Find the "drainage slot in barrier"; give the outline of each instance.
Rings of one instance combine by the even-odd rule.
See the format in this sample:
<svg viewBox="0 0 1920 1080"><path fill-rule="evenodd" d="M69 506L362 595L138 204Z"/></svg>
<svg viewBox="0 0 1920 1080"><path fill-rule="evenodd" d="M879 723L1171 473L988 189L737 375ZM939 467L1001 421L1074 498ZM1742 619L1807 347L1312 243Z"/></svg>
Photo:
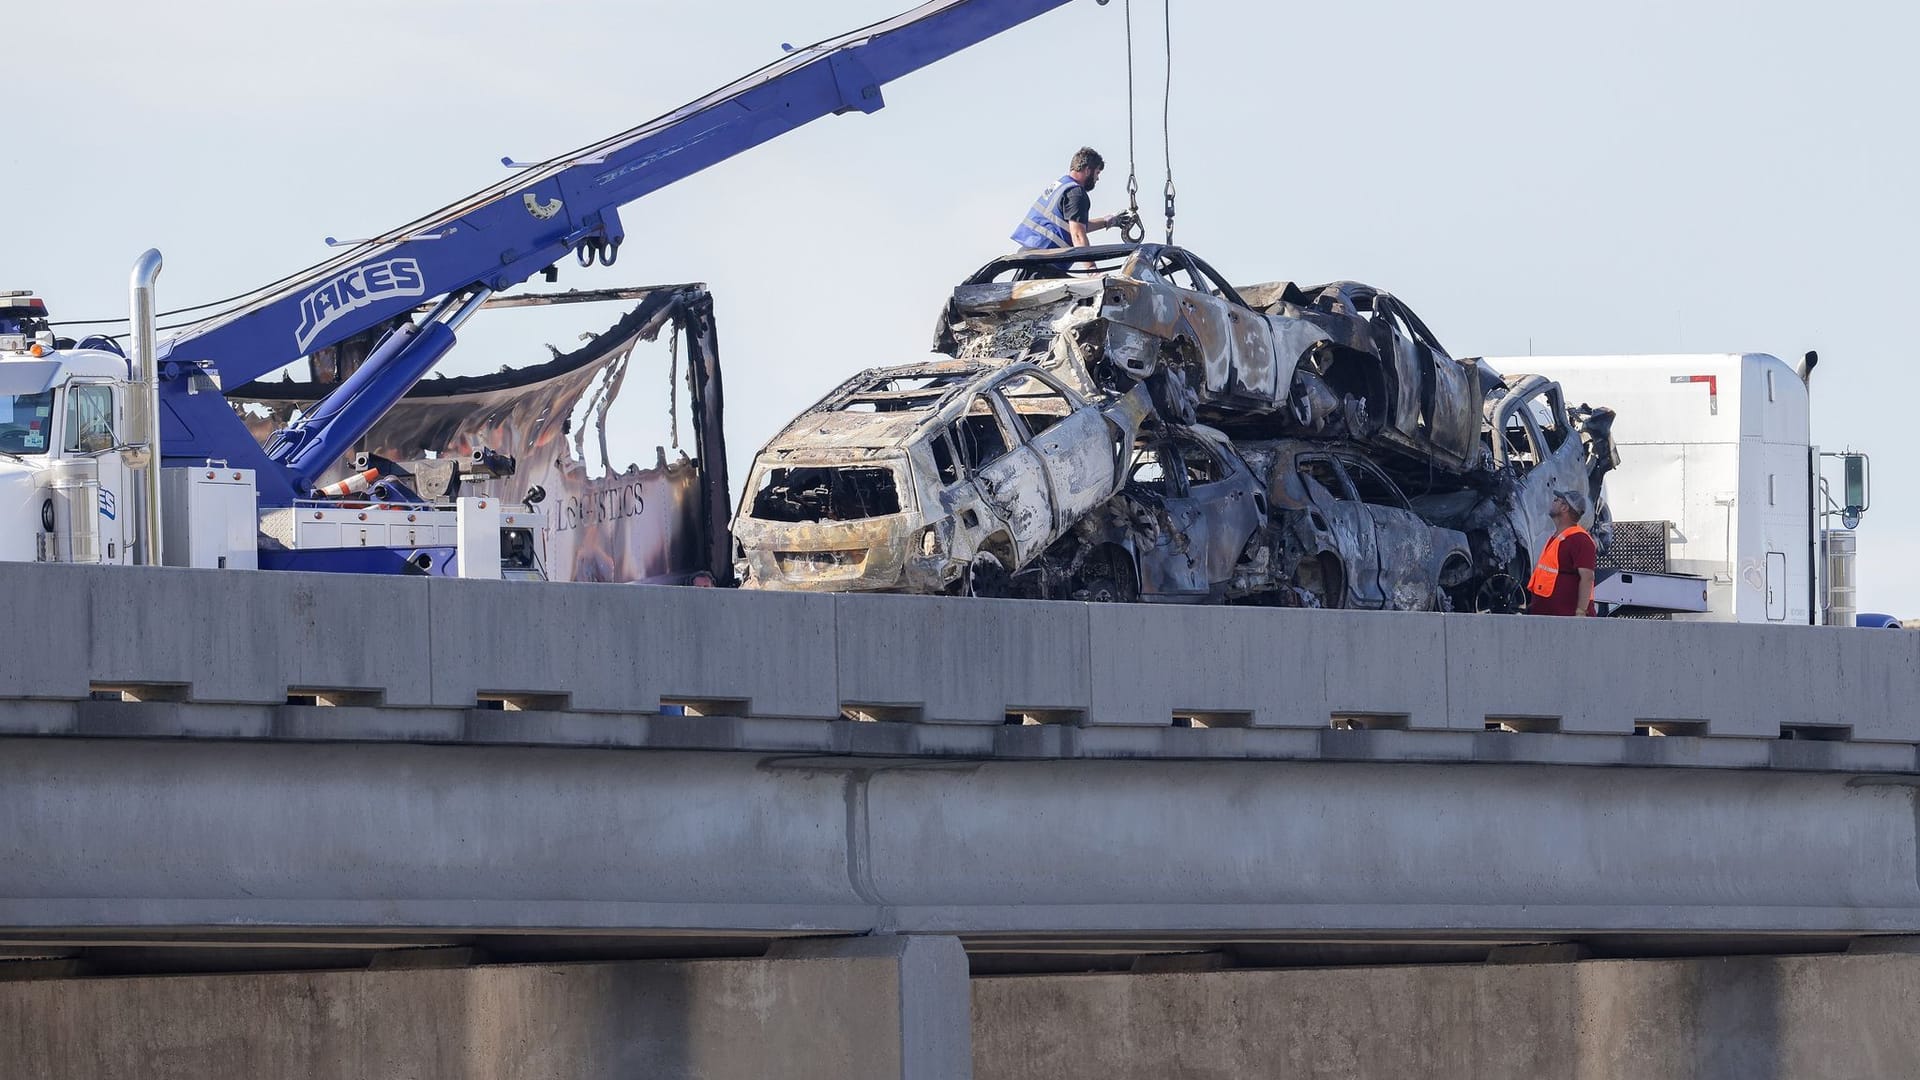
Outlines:
<svg viewBox="0 0 1920 1080"><path fill-rule="evenodd" d="M1485 718L1485 730L1491 732L1518 733L1560 733L1562 720L1558 717L1490 716Z"/></svg>
<svg viewBox="0 0 1920 1080"><path fill-rule="evenodd" d="M1053 724L1064 725L1082 725L1086 722L1087 712L1082 709L1049 709L1016 708L1005 711L1003 725L1026 726Z"/></svg>
<svg viewBox="0 0 1920 1080"><path fill-rule="evenodd" d="M907 705L893 704L842 703L841 718L845 720L864 722L918 723L924 720L924 706L917 704Z"/></svg>
<svg viewBox="0 0 1920 1080"><path fill-rule="evenodd" d="M479 691L476 696L476 708L482 709L508 711L566 711L571 707L570 694L563 692L495 691Z"/></svg>
<svg viewBox="0 0 1920 1080"><path fill-rule="evenodd" d="M1701 721L1652 720L1638 720L1634 726L1634 734L1644 736L1700 737L1707 735L1707 722Z"/></svg>
<svg viewBox="0 0 1920 1080"><path fill-rule="evenodd" d="M331 707L378 707L384 705L384 690L351 689L314 687L288 687L286 704L293 705Z"/></svg>
<svg viewBox="0 0 1920 1080"><path fill-rule="evenodd" d="M1348 713L1335 713L1330 719L1330 727L1335 730L1349 731L1354 730L1407 730L1409 726L1409 715L1389 713Z"/></svg>
<svg viewBox="0 0 1920 1080"><path fill-rule="evenodd" d="M750 703L749 699L720 698L672 697L662 696L659 712L666 715L746 717L750 715Z"/></svg>
<svg viewBox="0 0 1920 1080"><path fill-rule="evenodd" d="M1221 711L1173 710L1171 726L1185 728L1241 728L1250 727L1252 723L1252 711Z"/></svg>
<svg viewBox="0 0 1920 1080"><path fill-rule="evenodd" d="M1826 725L1782 724L1779 739L1788 740L1841 742L1852 740L1852 725Z"/></svg>
<svg viewBox="0 0 1920 1080"><path fill-rule="evenodd" d="M190 684L181 683L112 682L107 683L95 682L89 684L89 697L96 701L147 702L184 702L189 700Z"/></svg>

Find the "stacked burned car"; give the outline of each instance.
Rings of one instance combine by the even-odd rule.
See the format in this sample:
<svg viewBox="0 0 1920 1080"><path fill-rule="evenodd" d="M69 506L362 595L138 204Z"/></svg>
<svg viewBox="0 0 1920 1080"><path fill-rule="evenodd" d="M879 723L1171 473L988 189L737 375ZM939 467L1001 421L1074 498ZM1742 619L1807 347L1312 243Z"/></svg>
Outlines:
<svg viewBox="0 0 1920 1080"><path fill-rule="evenodd" d="M1595 507L1611 456L1602 409L1576 429L1556 384L1536 376L1504 377L1472 359L1453 359L1411 309L1390 294L1350 281L1305 289L1286 282L1236 288L1189 251L1142 243L1010 256L988 264L956 288L942 315L935 346L953 360L864 372L807 411L760 454L735 529L741 581L752 588L980 593L1071 599L1242 603L1421 610L1513 610L1534 556L1554 532L1546 510L1553 490L1586 489Z"/></svg>
<svg viewBox="0 0 1920 1080"><path fill-rule="evenodd" d="M1471 550L1465 534L1429 524L1415 512L1396 484L1351 444L1293 439L1235 443L1213 428L1168 425L1140 439L1125 486L1099 513L1088 515L1051 556L1063 566L1036 574L1036 584L1094 582L1083 591L1054 590L1043 594L1078 598L1184 602L1227 601L1332 607L1443 609L1470 576Z"/></svg>
<svg viewBox="0 0 1920 1080"><path fill-rule="evenodd" d="M1014 574L1032 564L1080 520L1109 500L1120 487L1128 454L1150 409L1142 389L1091 401L1031 365L949 361L874 370L853 377L793 422L757 456L734 527L736 578L749 587L815 591L1003 592Z"/></svg>
<svg viewBox="0 0 1920 1080"><path fill-rule="evenodd" d="M1169 422L1189 423L1198 418L1229 431L1304 436L1343 436L1389 453L1410 455L1454 474L1471 470L1483 462L1482 405L1496 379L1474 361L1452 359L1413 312L1395 298L1359 283L1341 282L1306 290L1283 282L1236 289L1198 258L1180 248L1145 244L1014 255L989 263L954 290L936 334L936 349L959 357L1035 360L1090 395L1142 383L1151 386L1160 415ZM1093 265L1093 277L1077 268Z"/></svg>

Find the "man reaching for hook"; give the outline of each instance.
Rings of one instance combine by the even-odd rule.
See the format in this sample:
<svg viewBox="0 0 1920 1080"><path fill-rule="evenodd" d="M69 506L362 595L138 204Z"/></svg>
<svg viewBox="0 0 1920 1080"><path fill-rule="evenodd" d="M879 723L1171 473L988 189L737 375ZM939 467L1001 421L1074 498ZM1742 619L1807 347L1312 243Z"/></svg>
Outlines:
<svg viewBox="0 0 1920 1080"><path fill-rule="evenodd" d="M1124 211L1102 218L1090 218L1090 192L1096 187L1105 164L1101 154L1089 147L1083 147L1073 155L1068 172L1046 188L1028 211L1010 237L1025 250L1048 250L1088 246L1088 234L1114 227L1129 228L1138 220L1132 211Z"/></svg>

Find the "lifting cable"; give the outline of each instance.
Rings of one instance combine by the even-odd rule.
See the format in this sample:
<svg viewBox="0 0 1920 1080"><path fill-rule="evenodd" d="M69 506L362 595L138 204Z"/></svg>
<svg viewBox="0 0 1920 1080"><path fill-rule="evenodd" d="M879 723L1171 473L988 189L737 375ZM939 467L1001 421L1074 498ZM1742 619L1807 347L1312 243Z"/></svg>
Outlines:
<svg viewBox="0 0 1920 1080"><path fill-rule="evenodd" d="M1126 33L1127 77L1128 149L1129 168L1127 182L1128 205L1127 222L1122 228L1122 238L1129 243L1138 243L1144 239L1144 228L1141 224L1137 199L1138 185L1135 163L1135 97L1134 88L1133 41L1131 21L1131 0L1125 0L1124 9Z"/></svg>
<svg viewBox="0 0 1920 1080"><path fill-rule="evenodd" d="M1163 147L1165 155L1166 178L1164 192L1166 227L1166 244L1172 245L1175 217L1175 188L1172 170L1170 139L1170 110L1171 76L1173 61L1171 43L1171 0L1164 0L1165 63L1166 67L1163 94Z"/></svg>
<svg viewBox="0 0 1920 1080"><path fill-rule="evenodd" d="M1128 213L1135 222L1124 228L1122 235L1129 243L1137 243L1144 239L1144 226L1139 223L1138 190L1135 138L1134 47L1131 14L1132 0L1125 0L1124 6L1126 34L1127 74L1128 150L1129 167L1127 183ZM1166 69L1163 90L1162 129L1165 166L1164 208L1166 223L1166 243L1171 245L1173 238L1176 192L1172 170L1170 138L1170 106L1172 59L1171 36L1171 0L1163 0L1163 18Z"/></svg>

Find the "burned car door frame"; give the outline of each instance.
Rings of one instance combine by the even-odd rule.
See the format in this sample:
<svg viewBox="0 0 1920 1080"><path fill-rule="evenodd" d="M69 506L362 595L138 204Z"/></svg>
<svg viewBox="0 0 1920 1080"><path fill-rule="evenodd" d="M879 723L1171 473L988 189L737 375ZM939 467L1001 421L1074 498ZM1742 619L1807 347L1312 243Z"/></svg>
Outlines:
<svg viewBox="0 0 1920 1080"><path fill-rule="evenodd" d="M1199 363L1199 384L1189 387L1209 408L1236 406L1268 411L1285 406L1286 386L1276 381L1273 335L1266 316L1251 309L1227 283L1191 253L1179 248L1148 246L1138 252L1129 267L1137 279L1156 282L1173 292L1180 307L1179 332L1171 344L1177 350L1184 341L1192 344L1198 355L1179 358L1183 367ZM1192 420L1192 415L1167 417L1180 423Z"/></svg>
<svg viewBox="0 0 1920 1080"><path fill-rule="evenodd" d="M1040 372L1029 372L999 380L993 388L1012 416L1021 438L1036 450L1044 470L1054 511L1053 532L1068 530L1075 521L1111 496L1124 445L1118 425L1097 408L1091 408L1076 394Z"/></svg>
<svg viewBox="0 0 1920 1080"><path fill-rule="evenodd" d="M1294 515L1293 528L1302 548L1294 573L1295 586L1315 595L1322 607L1383 607L1386 598L1380 588L1374 526L1364 504L1359 499L1336 453L1330 448L1316 448L1294 454L1286 465L1307 495L1305 512Z"/></svg>
<svg viewBox="0 0 1920 1080"><path fill-rule="evenodd" d="M1144 595L1182 596L1206 593L1207 587L1204 560L1195 553L1204 553L1207 523L1189 489L1186 468L1178 445L1170 435L1161 435L1134 451L1124 492L1137 506L1132 550L1139 592Z"/></svg>
<svg viewBox="0 0 1920 1080"><path fill-rule="evenodd" d="M1587 448L1574 429L1559 383L1537 375L1520 375L1506 378L1507 392L1492 403L1488 427L1496 469L1507 470L1513 486L1509 516L1524 550L1528 569L1555 530L1550 515L1552 492L1563 489L1590 491L1590 473ZM1611 531L1604 501L1593 501L1583 521L1603 547ZM1516 447L1513 442L1516 419L1527 447Z"/></svg>
<svg viewBox="0 0 1920 1080"><path fill-rule="evenodd" d="M1192 285L1181 285L1177 279L1169 283L1175 288L1195 294L1203 304L1223 310L1228 323L1230 345L1228 367L1216 385L1209 379L1215 394L1227 399L1253 402L1268 410L1285 407L1289 396L1291 375L1299 357L1280 358L1274 319L1252 308L1223 276L1190 251L1168 247L1165 251L1179 273L1186 273Z"/></svg>
<svg viewBox="0 0 1920 1080"><path fill-rule="evenodd" d="M1303 317L1321 325L1329 336L1324 351L1308 361L1309 391L1323 384L1333 397L1363 401L1365 415L1344 418L1348 436L1382 449L1422 459L1452 474L1471 471L1482 462L1480 436L1485 387L1478 360L1453 358L1419 316L1398 297L1360 282L1340 281L1303 290L1279 289L1274 306L1285 310L1296 303Z"/></svg>
<svg viewBox="0 0 1920 1080"><path fill-rule="evenodd" d="M1026 430L999 393L997 381L978 388L970 397L962 414L948 427L959 445L962 466L988 507L1007 528L1013 561L1001 568L1010 572L1042 552L1053 536L1056 525L1055 508L1045 467L1036 448L1028 440Z"/></svg>
<svg viewBox="0 0 1920 1080"><path fill-rule="evenodd" d="M1276 503L1273 511L1277 536L1292 541L1283 557L1295 587L1321 606L1428 610L1440 607L1472 573L1471 552L1465 533L1433 525L1418 514L1391 475L1353 446L1284 441L1273 459L1271 477Z"/></svg>
<svg viewBox="0 0 1920 1080"><path fill-rule="evenodd" d="M1453 471L1465 471L1474 465L1480 449L1480 422L1483 394L1477 361L1453 359L1426 325L1407 305L1389 293L1375 293L1376 325L1384 318L1392 338L1391 365L1397 380L1402 384L1396 394L1400 408L1394 419L1395 430L1414 448L1432 454Z"/></svg>
<svg viewBox="0 0 1920 1080"><path fill-rule="evenodd" d="M1412 509L1411 502L1396 482L1375 463L1357 454L1335 454L1373 526L1378 589L1386 607L1398 610L1427 610L1441 607L1446 591L1463 583L1471 574L1471 549L1464 534L1435 527ZM1444 535L1446 544L1437 541Z"/></svg>
<svg viewBox="0 0 1920 1080"><path fill-rule="evenodd" d="M1081 530L1079 560L1090 556L1088 549L1120 549L1129 557L1139 600L1189 603L1227 597L1235 587L1245 556L1263 543L1267 524L1267 505L1259 480L1231 448L1221 448L1198 430L1166 427L1139 441L1131 453L1122 492L1114 499L1113 511L1092 528ZM1098 555L1096 561L1103 565L1112 555Z"/></svg>
<svg viewBox="0 0 1920 1080"><path fill-rule="evenodd" d="M1266 503L1257 481L1238 456L1191 432L1174 435L1181 458L1187 490L1206 526L1201 564L1205 571L1203 585L1208 595L1218 595L1231 583L1237 568L1259 543L1267 521Z"/></svg>

